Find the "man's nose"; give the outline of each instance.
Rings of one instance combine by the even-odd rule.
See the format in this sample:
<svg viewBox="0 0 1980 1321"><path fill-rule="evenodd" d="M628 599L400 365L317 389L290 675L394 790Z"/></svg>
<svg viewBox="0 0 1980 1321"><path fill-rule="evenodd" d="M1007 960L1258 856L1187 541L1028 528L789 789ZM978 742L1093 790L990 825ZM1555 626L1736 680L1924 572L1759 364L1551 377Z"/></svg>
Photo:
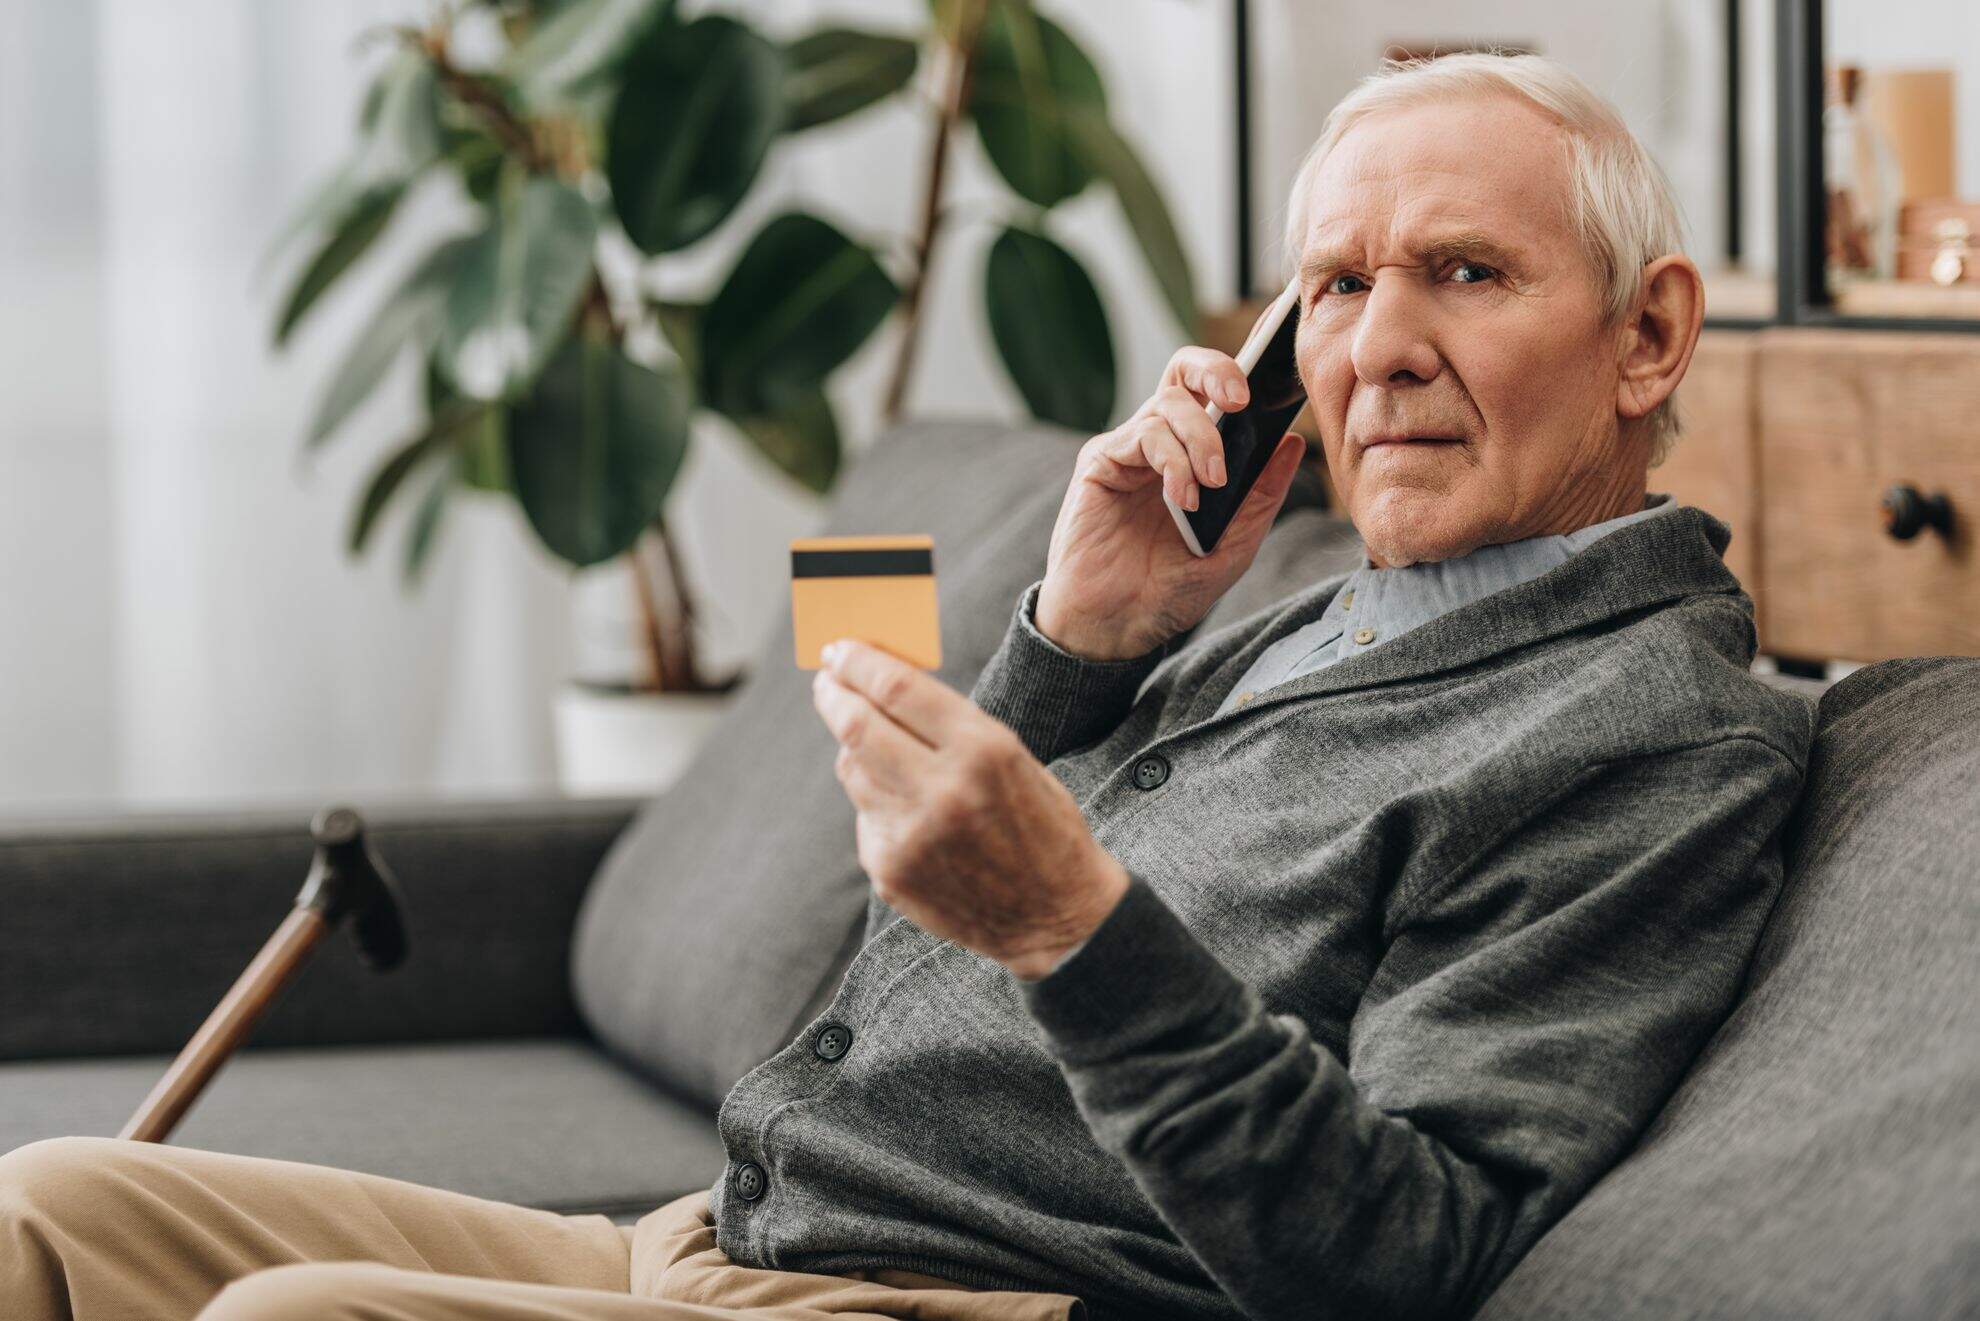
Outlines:
<svg viewBox="0 0 1980 1321"><path fill-rule="evenodd" d="M1375 279L1354 331L1351 356L1359 380L1366 385L1385 388L1427 383L1437 377L1443 362L1431 339L1424 293L1407 274L1396 273Z"/></svg>

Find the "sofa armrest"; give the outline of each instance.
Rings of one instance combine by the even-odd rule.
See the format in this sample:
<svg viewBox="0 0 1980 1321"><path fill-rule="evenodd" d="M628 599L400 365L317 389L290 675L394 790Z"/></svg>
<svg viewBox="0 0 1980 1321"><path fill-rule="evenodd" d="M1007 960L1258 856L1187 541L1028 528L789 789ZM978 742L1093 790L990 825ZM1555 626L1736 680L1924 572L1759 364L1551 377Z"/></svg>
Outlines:
<svg viewBox="0 0 1980 1321"><path fill-rule="evenodd" d="M312 856L308 809L0 820L0 1060L177 1051L280 922L299 891ZM579 902L606 850L641 804L635 799L543 799L516 802L359 804L376 849L405 891L410 953L402 967L382 975L365 968L343 930L323 942L251 1037L255 1045L310 1045L567 1034L582 1031L568 983L571 934Z"/></svg>

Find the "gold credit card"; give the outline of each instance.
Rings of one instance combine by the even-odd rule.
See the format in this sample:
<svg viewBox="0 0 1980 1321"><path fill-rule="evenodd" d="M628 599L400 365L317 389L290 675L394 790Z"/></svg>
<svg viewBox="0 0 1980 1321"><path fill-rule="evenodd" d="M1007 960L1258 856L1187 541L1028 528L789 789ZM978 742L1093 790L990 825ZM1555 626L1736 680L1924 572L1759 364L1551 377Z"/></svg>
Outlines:
<svg viewBox="0 0 1980 1321"><path fill-rule="evenodd" d="M922 534L802 538L792 542L792 600L796 661L800 668L814 670L822 668L821 649L836 639L851 638L877 646L918 667L933 670L941 665L941 649L932 537Z"/></svg>

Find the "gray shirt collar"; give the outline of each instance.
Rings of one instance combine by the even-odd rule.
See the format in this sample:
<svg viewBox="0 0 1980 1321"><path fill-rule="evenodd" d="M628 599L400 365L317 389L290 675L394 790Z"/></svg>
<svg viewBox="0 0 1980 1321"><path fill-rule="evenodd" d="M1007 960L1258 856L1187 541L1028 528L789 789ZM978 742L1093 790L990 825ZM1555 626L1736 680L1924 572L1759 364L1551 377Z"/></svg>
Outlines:
<svg viewBox="0 0 1980 1321"><path fill-rule="evenodd" d="M1372 631L1368 647L1387 642L1446 613L1544 574L1610 532L1678 507L1669 493L1649 493L1643 509L1563 534L1551 534L1482 546L1464 555L1445 560L1377 570L1364 554L1361 566L1352 572L1323 617L1333 623ZM1366 648L1349 639L1343 646L1342 658Z"/></svg>

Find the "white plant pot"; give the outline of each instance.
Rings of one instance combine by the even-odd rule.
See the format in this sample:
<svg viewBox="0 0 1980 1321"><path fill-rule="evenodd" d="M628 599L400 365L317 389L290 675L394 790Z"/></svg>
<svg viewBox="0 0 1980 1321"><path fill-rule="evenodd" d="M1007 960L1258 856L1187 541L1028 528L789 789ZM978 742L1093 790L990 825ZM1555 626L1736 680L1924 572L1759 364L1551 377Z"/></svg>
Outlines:
<svg viewBox="0 0 1980 1321"><path fill-rule="evenodd" d="M733 699L733 693L625 693L567 684L556 694L554 713L560 785L569 796L650 796L667 788L678 778Z"/></svg>

